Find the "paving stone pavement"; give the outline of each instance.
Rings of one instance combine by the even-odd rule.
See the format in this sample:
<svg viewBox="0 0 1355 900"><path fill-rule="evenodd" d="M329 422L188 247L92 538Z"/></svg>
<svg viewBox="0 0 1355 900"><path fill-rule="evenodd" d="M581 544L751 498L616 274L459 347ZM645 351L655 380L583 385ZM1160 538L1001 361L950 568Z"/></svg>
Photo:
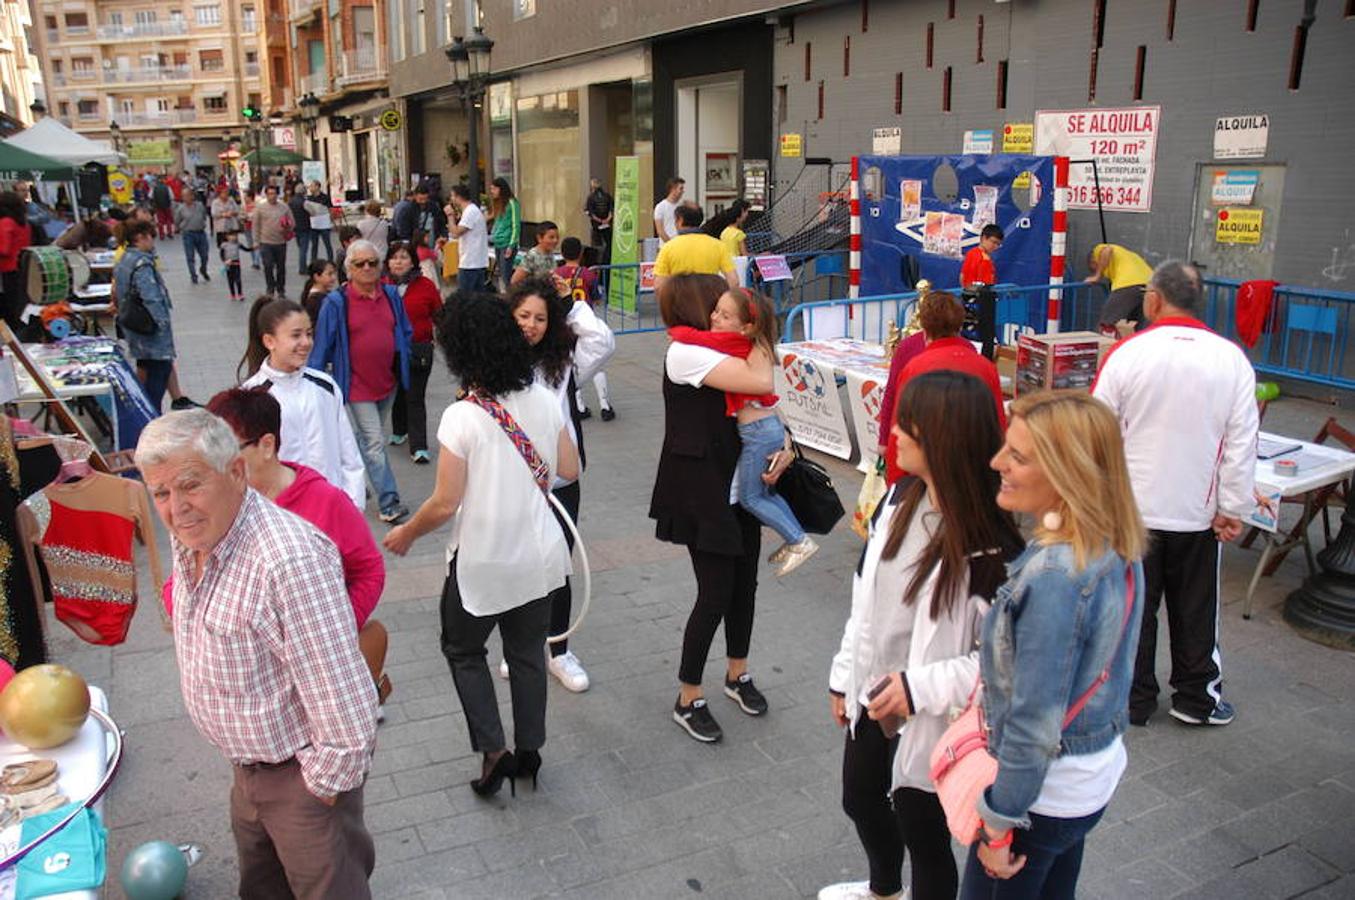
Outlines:
<svg viewBox="0 0 1355 900"><path fill-rule="evenodd" d="M438 643L436 605L443 574L440 535L427 536L405 560L389 559L387 590L376 614L392 632L388 671L394 683L366 792L366 819L378 846L372 893L378 898L811 898L824 883L864 877L864 856L839 802L841 734L830 724L825 675L849 607L849 581L861 544L845 527L825 539L820 553L795 575L779 581L764 568L751 664L772 708L764 720L746 718L719 693L720 659L708 666L713 710L727 733L722 745L698 745L670 722L681 634L695 591L682 549L656 542L646 512L662 431L659 386L662 336L623 336L609 372L618 420L586 424L590 465L585 475L581 527L595 566L593 611L572 645L592 675L593 689L575 696L552 682L540 787L485 801L473 796L466 783L479 769ZM1239 601L1257 553L1231 547L1225 552L1224 672L1239 717L1229 728L1202 730L1178 726L1163 713L1128 736L1130 766L1104 820L1088 839L1081 897L1332 898L1355 896L1355 845L1345 834L1355 799L1355 670L1352 657L1302 640L1279 618L1282 599L1304 576L1298 553L1261 585L1254 620L1242 621ZM92 649L55 625L54 654L108 690L112 714L127 732L128 757L108 799L110 896L121 896L115 877L129 849L154 837L201 843L207 854L189 877L188 899L233 896L236 864L227 819L228 764L198 736L182 709L171 642L147 603L122 647ZM199 402L232 382L245 337L246 305L228 302L223 277L190 289L178 242L162 242L185 390ZM1289 434L1311 435L1332 408L1288 398L1272 404L1266 425ZM403 497L412 506L430 494L434 467L414 467L403 447L391 451ZM850 503L860 480L847 465L829 461L838 489ZM452 396L447 377L434 377L428 408L439 412ZM261 274L245 268L246 291L262 290Z"/></svg>

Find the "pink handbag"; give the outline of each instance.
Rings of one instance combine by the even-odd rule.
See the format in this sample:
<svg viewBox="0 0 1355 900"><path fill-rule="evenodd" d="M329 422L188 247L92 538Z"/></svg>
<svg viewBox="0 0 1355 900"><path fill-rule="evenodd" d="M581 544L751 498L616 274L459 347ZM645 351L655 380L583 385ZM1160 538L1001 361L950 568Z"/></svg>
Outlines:
<svg viewBox="0 0 1355 900"><path fill-rule="evenodd" d="M981 824L978 808L979 799L996 778L998 761L988 750L988 728L983 719L981 703L975 701L983 683L980 678L971 694L965 710L945 731L930 755L930 776L944 811L950 831L957 841L966 846L974 842ZM1109 676L1109 667L1114 658L1113 652L1105 667L1087 690L1070 706L1063 720L1061 731L1073 721ZM1135 597L1135 585L1132 566L1126 568L1127 592L1120 636L1122 641Z"/></svg>

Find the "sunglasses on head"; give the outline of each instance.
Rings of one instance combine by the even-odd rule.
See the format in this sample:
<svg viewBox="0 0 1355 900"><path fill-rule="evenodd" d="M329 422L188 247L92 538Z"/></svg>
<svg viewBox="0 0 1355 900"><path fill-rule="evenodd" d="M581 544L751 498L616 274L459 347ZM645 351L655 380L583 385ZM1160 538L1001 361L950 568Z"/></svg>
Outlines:
<svg viewBox="0 0 1355 900"><path fill-rule="evenodd" d="M354 259L351 262L354 267L360 267L373 268L377 267L381 264L377 259L371 258L367 258L363 259Z"/></svg>

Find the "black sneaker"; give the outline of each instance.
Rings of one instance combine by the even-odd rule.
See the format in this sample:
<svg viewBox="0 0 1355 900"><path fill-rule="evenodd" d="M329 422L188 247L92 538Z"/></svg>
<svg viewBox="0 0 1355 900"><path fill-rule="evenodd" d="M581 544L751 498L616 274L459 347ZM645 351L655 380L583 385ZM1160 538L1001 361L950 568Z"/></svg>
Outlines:
<svg viewBox="0 0 1355 900"><path fill-rule="evenodd" d="M171 404L171 410L178 411L199 408L201 405L186 396L182 396L173 400Z"/></svg>
<svg viewBox="0 0 1355 900"><path fill-rule="evenodd" d="M743 712L751 716L759 716L765 714L768 710L768 705L765 697L754 685L750 675L746 672L733 681L726 681L724 689L726 695L735 701Z"/></svg>
<svg viewBox="0 0 1355 900"><path fill-rule="evenodd" d="M679 697L672 714L675 722L697 741L709 743L719 742L722 738L722 730L709 711L706 701L702 698L695 699L690 705L682 705Z"/></svg>
<svg viewBox="0 0 1355 900"><path fill-rule="evenodd" d="M590 408L585 408L579 412L579 420L585 420L590 419L592 415Z"/></svg>
<svg viewBox="0 0 1355 900"><path fill-rule="evenodd" d="M1207 715L1202 717L1186 713L1173 707L1169 713L1172 717L1185 724L1195 726L1224 726L1230 724L1235 717L1235 710L1227 701L1219 700L1213 709Z"/></svg>
<svg viewBox="0 0 1355 900"><path fill-rule="evenodd" d="M396 505L380 513L380 518L382 522L393 525L398 525L410 516L410 512L406 506L401 503L397 503Z"/></svg>
<svg viewBox="0 0 1355 900"><path fill-rule="evenodd" d="M609 407L604 407L601 409L600 416L602 421L607 422L613 421L616 417L616 414L613 408Z"/></svg>

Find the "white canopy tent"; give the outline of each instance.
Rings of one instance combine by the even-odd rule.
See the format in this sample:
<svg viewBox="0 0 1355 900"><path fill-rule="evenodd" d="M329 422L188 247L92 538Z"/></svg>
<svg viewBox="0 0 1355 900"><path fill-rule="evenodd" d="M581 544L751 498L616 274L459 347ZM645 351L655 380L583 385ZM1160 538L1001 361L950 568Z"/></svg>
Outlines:
<svg viewBox="0 0 1355 900"><path fill-rule="evenodd" d="M91 140L70 129L54 118L49 116L43 118L30 127L10 137L8 143L29 151L78 166L90 163L117 164L125 161L125 156L117 152L106 143Z"/></svg>

